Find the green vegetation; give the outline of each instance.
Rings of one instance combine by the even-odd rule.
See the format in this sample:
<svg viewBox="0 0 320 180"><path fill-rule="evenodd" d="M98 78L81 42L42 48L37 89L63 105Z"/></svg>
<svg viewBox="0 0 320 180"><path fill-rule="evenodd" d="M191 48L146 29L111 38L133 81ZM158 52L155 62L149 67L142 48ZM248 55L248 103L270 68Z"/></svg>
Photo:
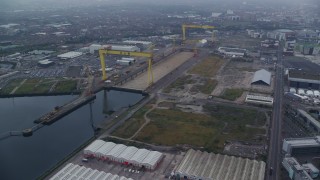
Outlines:
<svg viewBox="0 0 320 180"><path fill-rule="evenodd" d="M149 118L153 120L139 133L136 139L142 141L150 143L154 143L162 145L169 145L173 146L177 144L188 144L200 147L202 147L212 140L212 137L216 136L220 133L220 129L223 127L223 123L219 123L208 116L203 114L196 114L183 112L178 110L173 110L157 109L149 113Z"/></svg>
<svg viewBox="0 0 320 180"><path fill-rule="evenodd" d="M226 99L232 101L236 100L237 98L241 97L242 93L243 95L244 90L242 89L225 89L225 90L222 96L220 96L221 98Z"/></svg>
<svg viewBox="0 0 320 180"><path fill-rule="evenodd" d="M34 78L32 79L27 79L22 85L21 82L25 80L23 79L17 79L13 80L1 90L0 89L0 94L3 95L7 95L11 93L16 87L20 87L13 93L17 95L26 94L35 94L56 93L69 93L75 91L77 87L77 80L73 80L51 79L46 79ZM50 90L57 81L61 81L59 82L58 82L56 87L53 92L50 92Z"/></svg>
<svg viewBox="0 0 320 180"><path fill-rule="evenodd" d="M65 80L63 81L59 81L56 86L53 92L56 93L67 93L75 91L77 88L77 80Z"/></svg>
<svg viewBox="0 0 320 180"><path fill-rule="evenodd" d="M144 127L135 139L141 141L148 143L154 143L160 145L165 145L174 146L178 144L186 144L198 147L202 147L209 151L218 152L222 152L226 142L235 140L261 142L264 140L265 130L262 126L265 124L266 119L263 113L255 110L221 106L205 105L204 110L210 115L185 112L183 112L177 109L156 109L150 112L148 116L152 121ZM144 109L134 117L133 121L128 121L125 125L118 129L114 135L122 137L129 137L136 132L144 121L141 120L143 114L148 109Z"/></svg>
<svg viewBox="0 0 320 180"><path fill-rule="evenodd" d="M191 90L194 92L199 92L199 91L204 94L208 94L208 95L212 93L213 89L214 90L218 83L217 80L207 79L204 80L202 85L197 85L193 86Z"/></svg>
<svg viewBox="0 0 320 180"><path fill-rule="evenodd" d="M37 94L48 93L50 89L54 83L55 81L51 79L29 79L21 86L20 86L14 94L31 94L29 93Z"/></svg>
<svg viewBox="0 0 320 180"><path fill-rule="evenodd" d="M20 85L20 83L24 80L22 79L15 79L13 80L7 85L3 88L0 90L0 94L2 95L9 94L11 93L13 89L19 85Z"/></svg>
<svg viewBox="0 0 320 180"><path fill-rule="evenodd" d="M188 76L184 76L179 78L174 82L164 89L163 90L164 93L170 93L172 89L178 89L183 90L185 86L185 84L191 84L196 82L193 80L191 75L186 75Z"/></svg>
<svg viewBox="0 0 320 180"><path fill-rule="evenodd" d="M193 74L195 74L206 77L214 77L222 65L225 61L219 57L217 56L211 56L204 60L200 63L193 67L188 73Z"/></svg>
<svg viewBox="0 0 320 180"><path fill-rule="evenodd" d="M145 122L144 115L151 107L147 105L146 105L135 113L124 125L116 129L112 134L113 136L117 136L123 138L130 138Z"/></svg>

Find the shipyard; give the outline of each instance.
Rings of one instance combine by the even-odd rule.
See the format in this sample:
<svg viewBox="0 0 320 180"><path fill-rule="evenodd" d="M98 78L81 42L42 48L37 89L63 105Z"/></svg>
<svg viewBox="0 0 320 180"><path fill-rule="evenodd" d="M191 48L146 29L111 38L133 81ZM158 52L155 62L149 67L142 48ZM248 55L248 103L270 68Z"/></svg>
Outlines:
<svg viewBox="0 0 320 180"><path fill-rule="evenodd" d="M216 0L212 2L201 0L197 2L178 0L158 2L151 0L95 1L45 2L34 0L34 3L5 2L0 11L0 48L0 114L3 118L0 122L0 154L4 154L0 169L0 179L44 179L48 180L89 179L139 180L186 179L226 180L235 179L262 180L319 179L320 92L320 34L319 3L314 0L293 3L282 0L263 3L255 0L248 2Z"/></svg>

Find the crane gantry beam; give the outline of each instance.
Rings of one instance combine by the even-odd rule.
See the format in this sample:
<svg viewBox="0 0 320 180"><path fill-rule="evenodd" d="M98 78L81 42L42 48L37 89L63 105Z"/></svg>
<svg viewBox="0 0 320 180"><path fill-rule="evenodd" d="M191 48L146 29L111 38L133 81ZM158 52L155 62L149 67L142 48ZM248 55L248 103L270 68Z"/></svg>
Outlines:
<svg viewBox="0 0 320 180"><path fill-rule="evenodd" d="M100 61L102 70L102 80L106 80L107 78L106 70L105 55L118 55L136 57L144 57L148 58L148 82L150 86L152 84L154 79L152 69L153 52L134 52L128 51L112 50L111 47L107 47L107 48L99 50Z"/></svg>
<svg viewBox="0 0 320 180"><path fill-rule="evenodd" d="M182 31L183 39L181 40L185 41L186 39L186 29L189 28L205 29L212 29L216 28L214 26L204 25L191 25L183 24L182 27ZM213 37L213 32L212 34L212 39Z"/></svg>

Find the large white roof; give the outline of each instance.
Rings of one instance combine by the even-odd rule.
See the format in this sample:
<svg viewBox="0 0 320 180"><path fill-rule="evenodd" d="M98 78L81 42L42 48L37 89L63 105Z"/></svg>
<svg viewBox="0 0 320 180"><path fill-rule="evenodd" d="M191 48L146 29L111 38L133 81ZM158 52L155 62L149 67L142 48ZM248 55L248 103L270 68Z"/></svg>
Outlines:
<svg viewBox="0 0 320 180"><path fill-rule="evenodd" d="M115 145L116 147L116 144L112 142L107 142L97 150L96 153L103 155L107 154L108 152L114 148Z"/></svg>
<svg viewBox="0 0 320 180"><path fill-rule="evenodd" d="M255 72L254 76L252 80L252 83L255 83L261 81L265 83L266 84L270 85L271 83L271 73L263 69L260 70Z"/></svg>
<svg viewBox="0 0 320 180"><path fill-rule="evenodd" d="M96 140L84 149L84 152L89 152L94 153L102 146L106 143L105 141L101 140Z"/></svg>
<svg viewBox="0 0 320 180"><path fill-rule="evenodd" d="M122 144L117 144L111 151L106 154L107 156L111 156L115 158L119 156L119 155L128 147Z"/></svg>
<svg viewBox="0 0 320 180"><path fill-rule="evenodd" d="M196 177L200 179L212 179L227 180L234 179L257 180L262 180L264 179L266 163L265 162L240 158L238 157L223 155L197 151L190 149L186 154L184 158L181 162L176 169L176 173L184 175Z"/></svg>
<svg viewBox="0 0 320 180"><path fill-rule="evenodd" d="M53 176L49 179L52 180L60 180L71 179L94 180L120 180L118 179L125 180L133 180L133 179L111 174L112 173L107 173L82 166L77 165L70 163L63 168Z"/></svg>
<svg viewBox="0 0 320 180"><path fill-rule="evenodd" d="M150 151L149 153L142 162L142 164L153 166L160 160L163 154L157 151Z"/></svg>
<svg viewBox="0 0 320 180"><path fill-rule="evenodd" d="M63 54L58 55L57 57L64 59L68 59L77 57L82 55L82 53L80 52L70 51L72 52L68 52Z"/></svg>
<svg viewBox="0 0 320 180"><path fill-rule="evenodd" d="M149 153L151 151L144 149L140 149L131 157L130 161L133 162L138 163L142 163L145 158Z"/></svg>
<svg viewBox="0 0 320 180"><path fill-rule="evenodd" d="M130 160L130 159L138 150L138 148L131 146L128 147L117 157L122 159L125 160Z"/></svg>

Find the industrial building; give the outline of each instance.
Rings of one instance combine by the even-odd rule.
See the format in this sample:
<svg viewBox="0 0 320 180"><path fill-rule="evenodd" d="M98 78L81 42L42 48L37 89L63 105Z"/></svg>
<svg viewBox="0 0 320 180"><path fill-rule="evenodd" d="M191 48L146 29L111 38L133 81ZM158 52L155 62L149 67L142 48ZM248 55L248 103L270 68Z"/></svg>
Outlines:
<svg viewBox="0 0 320 180"><path fill-rule="evenodd" d="M56 57L63 59L63 60L75 58L80 56L84 53L79 52L71 51L63 54L61 54Z"/></svg>
<svg viewBox="0 0 320 180"><path fill-rule="evenodd" d="M151 151L144 149L139 149L135 147L131 146L126 146L122 144L116 144L111 142L107 142L100 140L96 140L83 150L85 158L86 157L94 157L104 161L107 160L127 165L133 165L139 167L143 167L149 170L154 170L158 165L161 161L164 156L163 154L157 151Z"/></svg>
<svg viewBox="0 0 320 180"><path fill-rule="evenodd" d="M246 49L234 48L223 47L219 47L218 50L218 52L227 56L234 57L243 57L245 56L247 51Z"/></svg>
<svg viewBox="0 0 320 180"><path fill-rule="evenodd" d="M139 41L129 40L125 40L127 41L123 41L123 43L128 44L133 44L134 45L141 44L146 47L150 47L152 44L152 42L146 41Z"/></svg>
<svg viewBox="0 0 320 180"><path fill-rule="evenodd" d="M55 64L54 63L54 62L47 59L39 61L38 62L38 66L41 67L45 67L43 68L48 67Z"/></svg>
<svg viewBox="0 0 320 180"><path fill-rule="evenodd" d="M245 101L245 102L249 103L258 104L270 106L273 106L273 98L271 97L262 96L254 95L247 95Z"/></svg>
<svg viewBox="0 0 320 180"><path fill-rule="evenodd" d="M305 164L301 166L297 160L293 157L285 157L282 162L282 164L284 167L288 172L290 179L295 180L311 180L319 175L319 170L309 163L310 164Z"/></svg>
<svg viewBox="0 0 320 180"><path fill-rule="evenodd" d="M285 153L290 155L293 154L317 152L320 153L320 136L315 136L317 137L296 138L292 138L284 139L282 149Z"/></svg>
<svg viewBox="0 0 320 180"><path fill-rule="evenodd" d="M199 180L199 179L206 180L227 180L234 179L257 180L263 180L265 175L265 171L266 163L262 161L251 160L238 157L224 155L198 151L190 149L186 154L180 164L176 167L174 171L176 176L186 179L190 179Z"/></svg>
<svg viewBox="0 0 320 180"><path fill-rule="evenodd" d="M318 133L320 133L320 122L305 111L300 109L297 109L296 116L298 119L299 120L305 124L306 124L306 126L310 128L314 131Z"/></svg>
<svg viewBox="0 0 320 180"><path fill-rule="evenodd" d="M290 87L308 89L313 89L317 90L320 89L320 74L318 74L307 72L296 70L289 70L288 73L288 77L289 85Z"/></svg>
<svg viewBox="0 0 320 180"><path fill-rule="evenodd" d="M271 73L265 70L266 69L262 69L257 71L256 71L252 80L251 84L254 85L263 85L270 86L271 84Z"/></svg>
<svg viewBox="0 0 320 180"><path fill-rule="evenodd" d="M51 176L50 180L61 180L72 179L91 180L134 180L131 178L127 178L123 176L114 175L110 173L107 173L103 171L100 171L89 168L71 163L70 163L65 166L57 173L52 177Z"/></svg>

